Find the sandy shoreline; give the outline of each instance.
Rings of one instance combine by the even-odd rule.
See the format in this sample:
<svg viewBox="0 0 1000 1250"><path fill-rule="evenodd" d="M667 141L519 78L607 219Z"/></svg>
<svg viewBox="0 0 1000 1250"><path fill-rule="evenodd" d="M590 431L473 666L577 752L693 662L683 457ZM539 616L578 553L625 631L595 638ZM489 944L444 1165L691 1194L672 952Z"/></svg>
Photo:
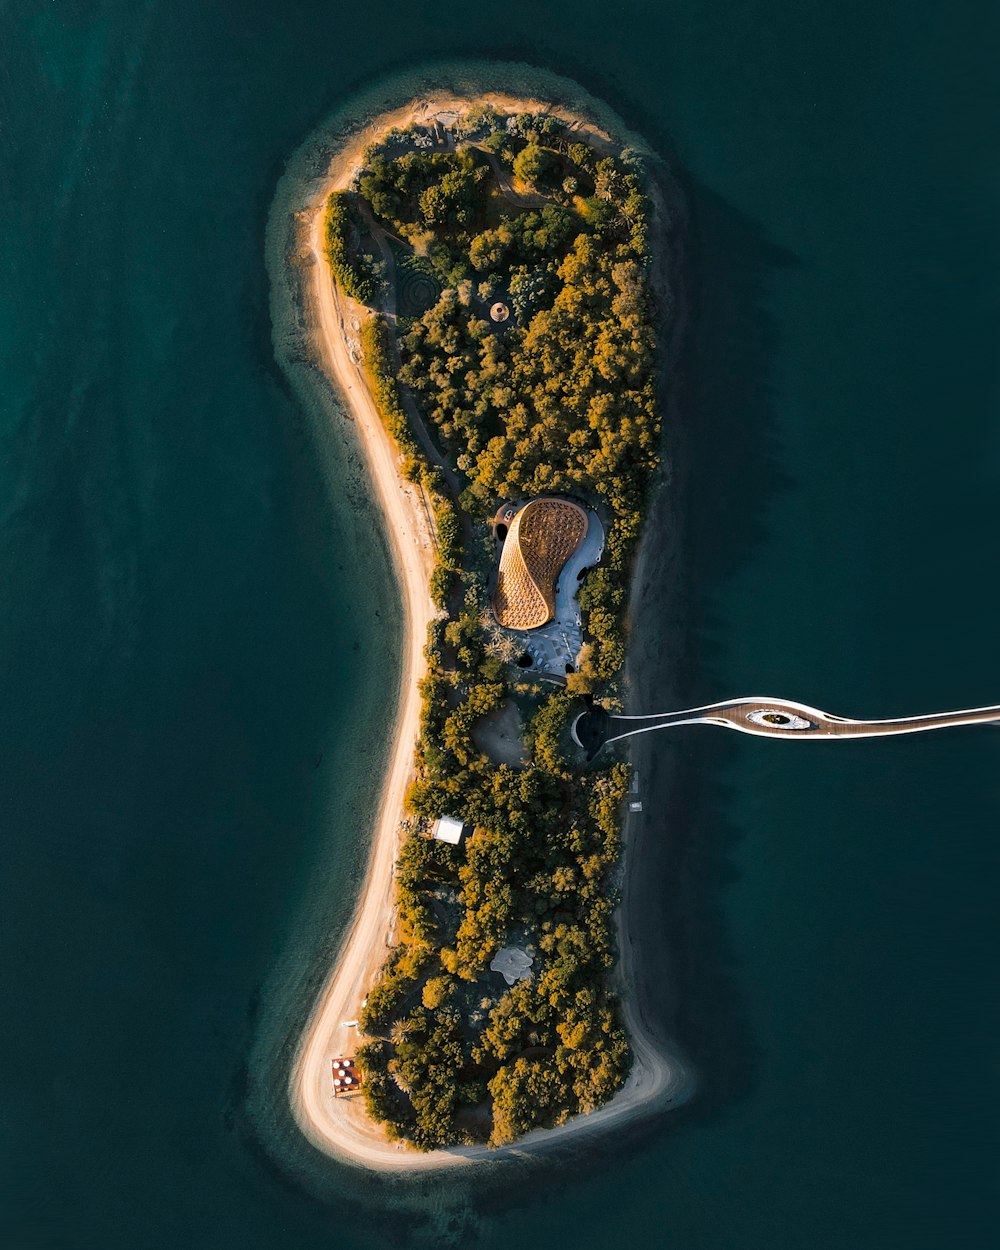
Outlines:
<svg viewBox="0 0 1000 1250"><path fill-rule="evenodd" d="M622 872L624 901L619 916L620 958L615 977L634 1054L633 1068L623 1089L604 1107L555 1130L539 1130L498 1151L479 1146L424 1152L397 1146L368 1118L359 1099L333 1099L330 1060L355 1051L357 1030L343 1024L356 1018L363 997L386 954L392 922L393 894L392 870L400 839L399 828L419 724L420 701L417 686L425 667L423 648L433 611L428 588L435 553L425 510L417 489L401 478L397 451L382 424L357 362L356 339L365 311L336 291L322 245L323 204L331 191L348 185L364 150L379 131L466 107L475 99L485 99L504 111L549 111L577 121L580 115L533 97L509 95L480 88L464 93L430 92L384 114L340 143L338 151L328 155L326 175L302 184L292 232L298 243L291 264L306 349L353 418L383 518L402 595L405 621L400 703L364 884L342 948L309 1019L294 1061L289 1088L292 1110L302 1132L317 1149L344 1162L385 1170L423 1170L528 1155L577 1140L583 1135L622 1126L659 1108L684 1101L691 1091L691 1075L651 1029L639 992L639 956L628 920L628 881L636 866L631 822L626 822ZM613 144L609 133L587 122L586 129L602 146ZM640 574L647 545L644 541L636 574Z"/></svg>

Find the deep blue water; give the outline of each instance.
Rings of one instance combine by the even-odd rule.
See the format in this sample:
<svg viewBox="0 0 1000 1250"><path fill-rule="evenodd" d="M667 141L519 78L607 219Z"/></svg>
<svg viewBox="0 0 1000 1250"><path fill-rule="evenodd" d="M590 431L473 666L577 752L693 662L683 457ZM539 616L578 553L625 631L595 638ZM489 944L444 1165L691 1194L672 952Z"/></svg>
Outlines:
<svg viewBox="0 0 1000 1250"><path fill-rule="evenodd" d="M359 496L357 474L309 419L273 362L263 250L266 214L285 159L324 116L379 76L437 56L515 55L574 75L678 162L690 198L692 331L679 377L687 474L678 684L695 702L761 691L799 698L847 715L895 715L998 701L998 240L996 14L986 7L804 3L525 4L438 11L399 4L173 4L7 4L0 14L0 441L0 675L0 1048L0 1239L15 1250L372 1247L398 1243L420 1217L488 1247L532 1245L975 1250L996 1244L998 734L993 729L802 749L699 732L670 746L683 776L664 822L663 902L676 937L679 1035L702 1071L702 1095L687 1111L582 1169L556 1170L507 1193L474 1183L403 1190L336 1173L353 1200L332 1204L264 1148L246 1108L249 1058L296 977L303 915L341 924L357 877L359 761L377 759L395 676L381 656L397 639L388 561Z"/></svg>

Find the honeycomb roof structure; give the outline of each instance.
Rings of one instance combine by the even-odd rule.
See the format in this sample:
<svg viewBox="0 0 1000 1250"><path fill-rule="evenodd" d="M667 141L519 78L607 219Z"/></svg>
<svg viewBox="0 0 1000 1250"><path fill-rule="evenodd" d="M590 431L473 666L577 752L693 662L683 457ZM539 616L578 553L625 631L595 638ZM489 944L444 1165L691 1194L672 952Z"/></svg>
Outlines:
<svg viewBox="0 0 1000 1250"><path fill-rule="evenodd" d="M524 631L544 626L555 615L555 585L560 571L585 538L588 527L587 514L583 508L567 500L543 496L529 502L514 517L502 550L493 602L494 613L499 624L510 629Z"/></svg>

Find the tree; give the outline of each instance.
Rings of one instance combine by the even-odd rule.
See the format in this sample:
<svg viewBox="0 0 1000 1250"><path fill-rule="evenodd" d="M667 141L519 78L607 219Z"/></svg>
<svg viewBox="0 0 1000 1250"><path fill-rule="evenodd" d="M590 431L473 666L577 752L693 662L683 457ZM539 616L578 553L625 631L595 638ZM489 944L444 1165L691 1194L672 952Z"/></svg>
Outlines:
<svg viewBox="0 0 1000 1250"><path fill-rule="evenodd" d="M569 693L557 692L546 699L529 725L528 738L536 765L555 776L564 777L569 775L565 752L565 740L570 720L579 707Z"/></svg>
<svg viewBox="0 0 1000 1250"><path fill-rule="evenodd" d="M509 285L511 304L522 323L529 321L536 311L547 303L554 291L556 284L555 266L551 264L530 269L521 266L513 271Z"/></svg>
<svg viewBox="0 0 1000 1250"><path fill-rule="evenodd" d="M608 157L599 161L596 168L595 181L595 194L599 199L607 201L614 199L618 194L620 183L620 178L615 161Z"/></svg>
<svg viewBox="0 0 1000 1250"><path fill-rule="evenodd" d="M446 975L429 978L422 989L422 1001L424 1006L430 1010L434 1010L440 1007L445 1000L450 996L454 988L454 983L451 978Z"/></svg>
<svg viewBox="0 0 1000 1250"><path fill-rule="evenodd" d="M567 151L568 158L580 169L589 172L593 171L596 165L597 158L594 150L589 144L578 142L569 145Z"/></svg>
<svg viewBox="0 0 1000 1250"><path fill-rule="evenodd" d="M531 185L537 187L552 168L553 162L551 153L535 143L528 143L516 157L513 166L514 174L518 179Z"/></svg>
<svg viewBox="0 0 1000 1250"><path fill-rule="evenodd" d="M551 1060L530 1060L521 1057L512 1064L504 1066L488 1084L493 1098L494 1126L489 1144L496 1146L511 1142L534 1127L552 1123L565 1103L565 1083Z"/></svg>
<svg viewBox="0 0 1000 1250"><path fill-rule="evenodd" d="M361 303L373 305L381 296L386 288L384 263L371 257L357 247L358 228L351 215L349 195L345 192L333 192L327 202L325 228L327 256L335 278L347 295Z"/></svg>

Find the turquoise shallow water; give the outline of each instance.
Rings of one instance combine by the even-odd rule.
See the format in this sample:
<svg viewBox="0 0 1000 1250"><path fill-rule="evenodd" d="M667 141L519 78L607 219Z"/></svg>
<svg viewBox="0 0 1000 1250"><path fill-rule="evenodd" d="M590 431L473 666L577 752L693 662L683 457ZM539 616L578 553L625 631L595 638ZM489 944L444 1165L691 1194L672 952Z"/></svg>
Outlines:
<svg viewBox="0 0 1000 1250"><path fill-rule="evenodd" d="M672 681L692 701L771 691L851 715L895 715L997 700L997 243L995 20L981 10L806 4L526 5L439 18L383 2L351 14L323 5L175 3L8 5L0 18L0 239L2 388L0 950L5 1016L0 1032L0 1234L16 1250L194 1247L369 1247L460 1238L485 1246L654 1244L684 1250L989 1246L995 1225L998 733L988 730L813 749L695 733L665 746L682 776L663 820L662 909L673 940L678 1033L700 1068L703 1094L685 1113L576 1168L518 1174L518 1185L387 1186L335 1172L347 1202L320 1197L307 1161L263 1145L246 1099L255 1045L280 1066L281 1011L309 971L307 929L342 924L354 885L365 763L377 762L395 677L380 655L396 638L390 573L353 466L289 391L271 350L262 237L282 163L317 123L372 78L436 56L515 55L573 74L682 165L691 203L693 325L683 371L686 573L675 612L688 629Z"/></svg>

